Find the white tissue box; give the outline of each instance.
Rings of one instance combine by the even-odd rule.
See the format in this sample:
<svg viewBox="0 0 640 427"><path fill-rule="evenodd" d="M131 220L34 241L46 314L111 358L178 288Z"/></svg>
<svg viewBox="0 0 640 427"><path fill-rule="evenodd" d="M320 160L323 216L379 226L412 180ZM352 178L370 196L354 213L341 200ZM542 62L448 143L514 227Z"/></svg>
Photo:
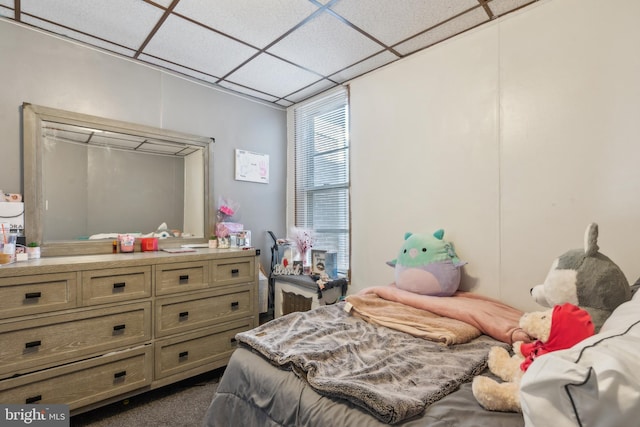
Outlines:
<svg viewBox="0 0 640 427"><path fill-rule="evenodd" d="M8 225L14 226L24 227L24 202L0 202L0 217L2 218L2 222L5 223L5 227Z"/></svg>

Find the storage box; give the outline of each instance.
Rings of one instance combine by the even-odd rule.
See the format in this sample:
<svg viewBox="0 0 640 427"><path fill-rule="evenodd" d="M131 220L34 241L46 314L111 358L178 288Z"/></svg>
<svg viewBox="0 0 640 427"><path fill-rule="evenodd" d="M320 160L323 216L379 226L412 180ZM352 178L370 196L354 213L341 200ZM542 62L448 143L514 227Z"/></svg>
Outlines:
<svg viewBox="0 0 640 427"><path fill-rule="evenodd" d="M229 233L238 233L244 230L244 225L240 223L230 222L221 222L220 224L224 226L228 229Z"/></svg>
<svg viewBox="0 0 640 427"><path fill-rule="evenodd" d="M141 250L142 252L153 251L158 251L158 238L153 237L151 238L142 238L140 242L141 244Z"/></svg>

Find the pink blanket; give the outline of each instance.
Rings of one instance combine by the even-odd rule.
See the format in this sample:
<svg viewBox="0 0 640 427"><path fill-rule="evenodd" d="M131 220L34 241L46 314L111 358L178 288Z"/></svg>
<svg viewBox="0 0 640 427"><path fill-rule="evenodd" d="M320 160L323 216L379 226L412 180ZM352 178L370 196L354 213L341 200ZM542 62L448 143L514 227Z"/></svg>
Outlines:
<svg viewBox="0 0 640 427"><path fill-rule="evenodd" d="M373 293L384 299L393 301L465 322L477 328L483 333L508 344L518 341L530 342L531 338L519 328L519 321L523 312L499 301L473 293L460 291L449 297L431 296L417 294L400 289L393 284L388 286L372 287L362 290L359 295L369 294Z"/></svg>
<svg viewBox="0 0 640 427"><path fill-rule="evenodd" d="M413 307L398 302L387 300L372 293L361 295L350 295L345 299L351 306L346 305L344 309L370 323L376 324L408 333L414 336L442 343L446 345L465 343L481 335L481 331L468 323L448 317L437 315L429 311Z"/></svg>

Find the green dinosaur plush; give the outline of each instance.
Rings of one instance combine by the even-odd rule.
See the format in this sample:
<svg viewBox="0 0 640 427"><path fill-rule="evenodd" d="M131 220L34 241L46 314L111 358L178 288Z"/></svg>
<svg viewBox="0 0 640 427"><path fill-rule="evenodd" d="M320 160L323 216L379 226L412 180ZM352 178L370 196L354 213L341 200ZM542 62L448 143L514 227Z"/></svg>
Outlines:
<svg viewBox="0 0 640 427"><path fill-rule="evenodd" d="M460 283L460 267L466 264L457 257L454 248L453 243L443 240L444 230L440 229L432 234L414 234L410 232L405 233L404 242L396 259L386 263L395 268L395 283L398 288L419 294L437 296L450 296L456 292Z"/></svg>

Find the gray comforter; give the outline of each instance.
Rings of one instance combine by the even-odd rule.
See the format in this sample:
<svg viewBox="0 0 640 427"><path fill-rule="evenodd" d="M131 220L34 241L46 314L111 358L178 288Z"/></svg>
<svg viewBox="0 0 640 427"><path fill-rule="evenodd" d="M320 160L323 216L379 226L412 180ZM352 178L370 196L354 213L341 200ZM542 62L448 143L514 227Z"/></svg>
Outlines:
<svg viewBox="0 0 640 427"><path fill-rule="evenodd" d="M397 423L423 412L425 407L457 389L461 383L469 381L486 367L486 356L491 346L508 346L485 335L464 344L459 344L448 347L394 330L370 324L343 311L342 303L331 306L325 306L303 313L295 313L279 318L252 330L237 335L238 340L264 356L275 365L293 370L300 378L305 379L314 390L325 396L343 398L369 411L383 423Z"/></svg>

